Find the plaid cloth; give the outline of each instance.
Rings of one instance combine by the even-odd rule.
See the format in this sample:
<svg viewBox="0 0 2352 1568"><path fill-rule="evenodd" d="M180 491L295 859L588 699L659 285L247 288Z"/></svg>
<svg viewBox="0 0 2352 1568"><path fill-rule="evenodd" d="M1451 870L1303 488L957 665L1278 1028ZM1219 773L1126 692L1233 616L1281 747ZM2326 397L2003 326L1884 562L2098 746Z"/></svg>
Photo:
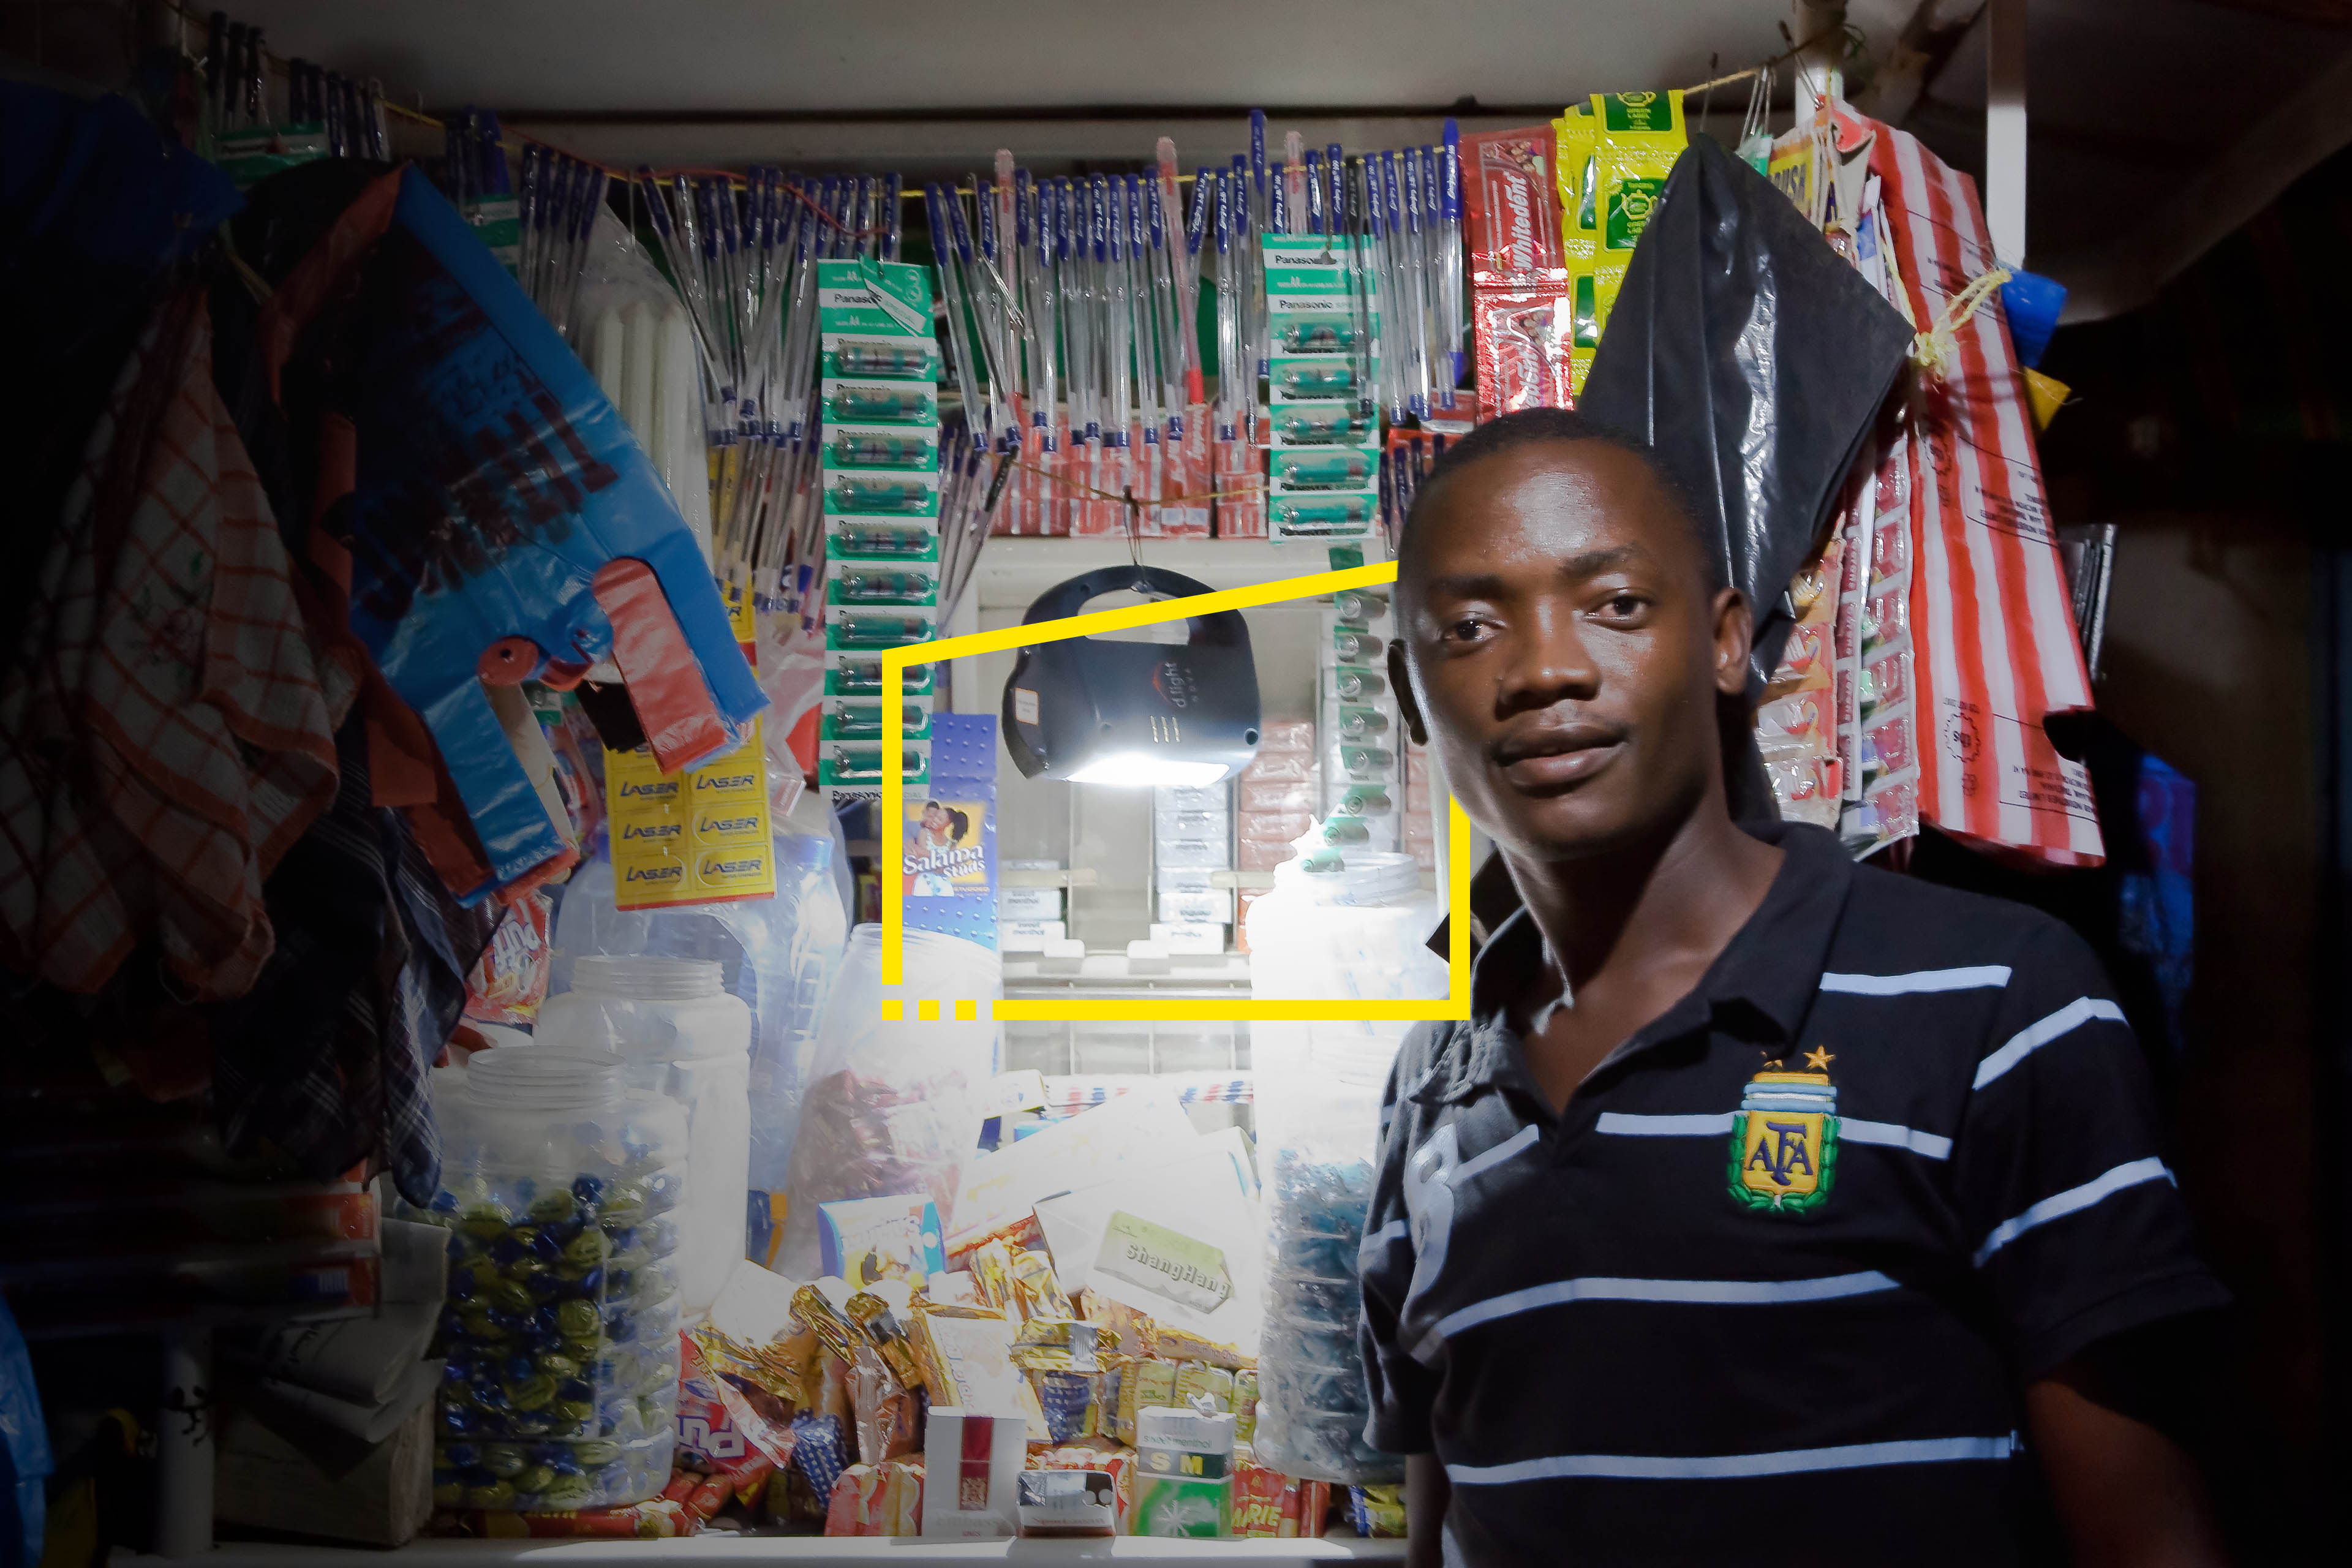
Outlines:
<svg viewBox="0 0 2352 1568"><path fill-rule="evenodd" d="M109 408L94 428L0 700L0 957L70 992L95 994L143 937L158 937L167 972L198 1001L237 995L253 984L274 944L261 889L273 866L336 794L334 742L275 521L212 378L209 316L200 289L165 301L119 375Z"/></svg>
<svg viewBox="0 0 2352 1568"><path fill-rule="evenodd" d="M266 889L279 943L248 996L217 1009L213 1018L215 1104L227 1146L241 1154L268 1141L320 1180L379 1154L409 1201L428 1205L436 1188L440 1144L426 1090L426 1074L463 1013L465 973L487 942L494 911L463 910L448 899L395 811L372 805L366 721L355 714L337 735L341 781L331 809L313 824L270 879Z"/></svg>

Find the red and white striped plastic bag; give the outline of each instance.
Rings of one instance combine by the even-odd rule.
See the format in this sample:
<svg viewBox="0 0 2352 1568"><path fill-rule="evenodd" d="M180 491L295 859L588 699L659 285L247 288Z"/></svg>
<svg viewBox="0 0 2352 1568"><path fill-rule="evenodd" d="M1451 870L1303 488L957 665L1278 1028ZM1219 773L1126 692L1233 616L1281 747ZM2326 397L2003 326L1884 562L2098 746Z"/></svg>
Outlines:
<svg viewBox="0 0 2352 1568"><path fill-rule="evenodd" d="M1909 618L1915 641L1920 817L1977 846L2070 865L2096 864L2105 858L2088 773L2059 754L2042 728L2046 714L2091 707L2090 690L2043 486L2023 383L1996 294L1958 328L1950 374L1921 374L1904 416L1910 457L1914 555ZM1918 328L1930 329L1943 319L1949 301L1995 265L1975 186L1905 132L1879 124L1872 155L1903 286Z"/></svg>

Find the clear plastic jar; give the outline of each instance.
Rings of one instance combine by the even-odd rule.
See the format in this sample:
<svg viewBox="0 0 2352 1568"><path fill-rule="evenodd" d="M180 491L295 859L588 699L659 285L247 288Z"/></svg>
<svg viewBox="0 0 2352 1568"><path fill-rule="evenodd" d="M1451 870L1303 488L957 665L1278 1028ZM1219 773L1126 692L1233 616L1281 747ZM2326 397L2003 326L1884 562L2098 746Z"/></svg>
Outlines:
<svg viewBox="0 0 2352 1568"><path fill-rule="evenodd" d="M677 958L594 955L577 958L571 973L572 989L544 1004L534 1034L535 1047L610 1051L621 1057L626 1084L663 1093L686 1110L688 1151L677 1218L681 1245L677 1258L685 1314L690 1321L707 1312L732 1266L745 1255L746 1202L751 1134L749 1094L751 1013L744 1001L724 991L719 963Z"/></svg>
<svg viewBox="0 0 2352 1568"><path fill-rule="evenodd" d="M1370 1406L1354 1340L1361 1297L1355 1266L1377 1170L1380 1107L1388 1074L1410 1024L1326 1021L1252 1024L1259 1145L1267 1161L1269 1260L1255 1447L1262 1461L1297 1477L1339 1483L1381 1484L1402 1479L1402 1460L1369 1448L1361 1437ZM1255 900L1247 918L1255 997L1339 1001L1444 998L1449 987L1445 965L1423 945L1440 913L1434 897L1420 889L1418 868L1407 855L1351 849L1292 860L1277 868L1276 889Z"/></svg>
<svg viewBox="0 0 2352 1568"><path fill-rule="evenodd" d="M618 1057L533 1046L481 1052L462 1074L461 1112L444 1117L443 1184L426 1216L449 1229L450 1280L437 1342L446 1367L436 1407L436 1504L493 1510L574 1510L618 1505L656 1496L667 1481L674 1446L679 1308L674 1254L687 1134L684 1112L667 1098L625 1085Z"/></svg>

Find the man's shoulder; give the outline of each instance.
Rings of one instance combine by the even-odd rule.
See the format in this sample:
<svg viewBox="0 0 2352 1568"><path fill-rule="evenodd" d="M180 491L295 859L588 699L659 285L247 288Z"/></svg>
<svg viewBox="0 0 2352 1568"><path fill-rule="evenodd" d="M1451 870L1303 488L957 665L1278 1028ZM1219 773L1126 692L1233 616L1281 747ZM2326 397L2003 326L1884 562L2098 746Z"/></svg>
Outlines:
<svg viewBox="0 0 2352 1568"><path fill-rule="evenodd" d="M1832 969L1865 961L1876 967L1893 964L1916 971L2004 965L2014 970L2096 963L2088 944L2063 921L2023 904L1884 870L1865 864L1858 867L1830 960Z"/></svg>

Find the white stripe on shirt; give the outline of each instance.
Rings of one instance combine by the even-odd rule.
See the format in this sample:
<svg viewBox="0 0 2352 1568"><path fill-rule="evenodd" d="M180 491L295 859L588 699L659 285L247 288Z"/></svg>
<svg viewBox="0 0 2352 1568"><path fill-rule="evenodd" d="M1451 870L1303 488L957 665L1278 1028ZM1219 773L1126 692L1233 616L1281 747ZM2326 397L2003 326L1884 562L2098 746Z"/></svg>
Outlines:
<svg viewBox="0 0 2352 1568"><path fill-rule="evenodd" d="M1603 1111L1597 1120L1595 1130L1597 1133L1633 1136L1721 1136L1729 1133L1733 1121L1733 1112L1654 1115Z"/></svg>
<svg viewBox="0 0 2352 1568"><path fill-rule="evenodd" d="M1972 1087L1979 1089L2007 1072L2036 1049L2095 1019L2126 1021L2120 1006L2111 1000L2084 996L2018 1032L2005 1045L1980 1061Z"/></svg>
<svg viewBox="0 0 2352 1568"><path fill-rule="evenodd" d="M1425 1363L1433 1361L1443 1342L1468 1329L1518 1313L1580 1300L1609 1300L1721 1305L1783 1304L1830 1300L1898 1289L1897 1282L1882 1272L1872 1270L1837 1276L1780 1281L1629 1279L1601 1277L1574 1278L1514 1291L1465 1307L1441 1319L1412 1353Z"/></svg>
<svg viewBox="0 0 2352 1568"><path fill-rule="evenodd" d="M1535 1123L1529 1123L1517 1133L1501 1143L1463 1162L1450 1172L1445 1178L1448 1186L1454 1186L1517 1154L1537 1142L1540 1135L1540 1127Z"/></svg>
<svg viewBox="0 0 2352 1568"><path fill-rule="evenodd" d="M2009 965L1980 965L1882 975L1825 972L1821 977L1819 989L1822 992L1878 996L2005 987L2012 974Z"/></svg>
<svg viewBox="0 0 2352 1568"><path fill-rule="evenodd" d="M1981 1267L1992 1254L2019 1236L2049 1222L2093 1206L2116 1193L2156 1180L2178 1184L2159 1157L2150 1156L2115 1167L2089 1182L2039 1201L2017 1215L1996 1226L1973 1256L1972 1264Z"/></svg>
<svg viewBox="0 0 2352 1568"><path fill-rule="evenodd" d="M1595 1121L1597 1133L1631 1136L1724 1136L1730 1132L1734 1113L1652 1115L1603 1111ZM1855 1142L1904 1148L1927 1158L1940 1160L1949 1158L1953 1142L1947 1137L1889 1123L1843 1117L1838 1119L1841 1139Z"/></svg>
<svg viewBox="0 0 2352 1568"><path fill-rule="evenodd" d="M1488 1467L1446 1466L1447 1477L1455 1485L1496 1485L1556 1479L1735 1479L1888 1465L2008 1459L2022 1447L2015 1433L2000 1436L1902 1440L1743 1455L1695 1457L1581 1455L1560 1456Z"/></svg>
<svg viewBox="0 0 2352 1568"><path fill-rule="evenodd" d="M1906 1148L1927 1158L1937 1160L1948 1160L1953 1149L1950 1138L1898 1125L1853 1118L1839 1118L1840 1141Z"/></svg>

